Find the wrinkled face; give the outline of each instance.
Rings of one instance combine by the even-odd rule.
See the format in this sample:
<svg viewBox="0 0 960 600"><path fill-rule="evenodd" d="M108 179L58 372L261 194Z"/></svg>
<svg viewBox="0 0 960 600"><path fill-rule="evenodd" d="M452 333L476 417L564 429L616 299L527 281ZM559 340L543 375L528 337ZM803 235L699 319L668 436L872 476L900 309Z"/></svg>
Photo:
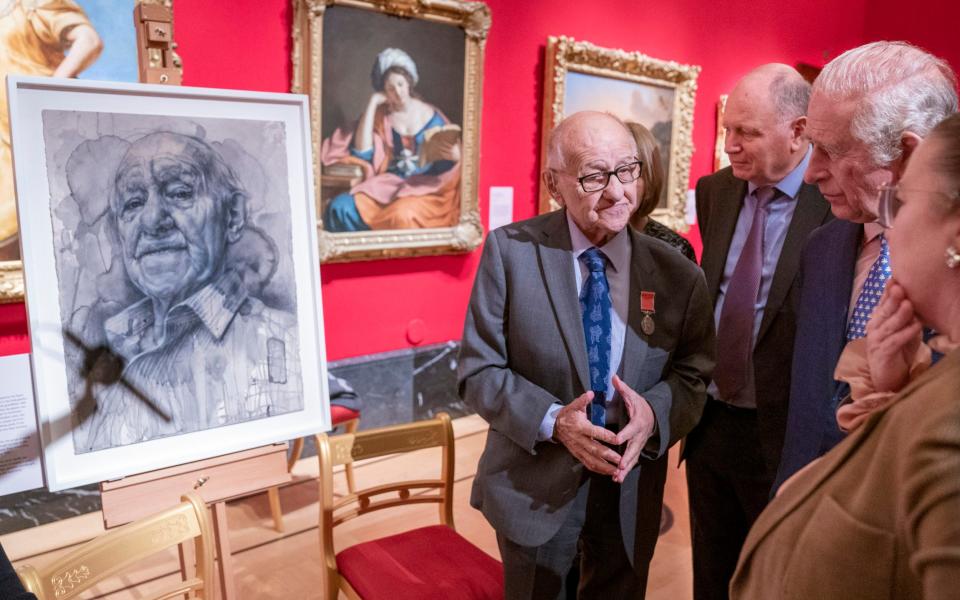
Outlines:
<svg viewBox="0 0 960 600"><path fill-rule="evenodd" d="M741 84L736 87L729 97L724 113L723 120L726 133L724 151L728 154L734 176L760 186L775 184L788 174L793 166L793 153L798 150L802 142L795 137L791 119L781 119L765 88L762 92L754 85Z"/></svg>
<svg viewBox="0 0 960 600"><path fill-rule="evenodd" d="M183 144L173 139L149 136L150 142L141 144L142 140L134 144L124 159L118 172L113 208L122 245L124 263L129 277L137 287L150 297L177 300L183 299L209 282L220 267L225 253L227 220L224 205L209 195L209 182L205 182L199 167L186 152Z"/></svg>
<svg viewBox="0 0 960 600"><path fill-rule="evenodd" d="M815 92L811 98L808 111L807 134L814 146L813 152L804 180L808 183L817 185L837 218L860 223L872 222L876 219L877 211L876 201L878 190L882 184L894 182L895 176L892 168L875 165L867 145L852 136L851 127L856 105L855 101L837 101Z"/></svg>
<svg viewBox="0 0 960 600"><path fill-rule="evenodd" d="M951 185L949 178L934 168L934 159L941 151L941 142L935 138L921 143L908 162L903 176L898 184L897 196L902 204L891 229L887 231L893 274L903 287L919 315L930 314L929 307L934 306L943 289L936 283L944 281L949 272L944 259L946 247L957 244L960 218L956 211L949 211L950 197L957 193L957 185Z"/></svg>
<svg viewBox="0 0 960 600"><path fill-rule="evenodd" d="M410 84L407 78L400 73L394 72L390 72L384 80L383 91L392 109L400 108L406 105L410 98Z"/></svg>
<svg viewBox="0 0 960 600"><path fill-rule="evenodd" d="M628 130L615 120L607 116L600 114L578 120L566 137L563 149L564 165L563 170L550 170L547 175L548 181L553 174L553 185L548 184L554 197L567 209L573 221L592 242L599 245L610 239L625 227L638 204L639 185L635 182L621 183L616 175L610 175L608 184L603 190L585 193L577 178L594 173L611 171L638 160L636 145Z"/></svg>

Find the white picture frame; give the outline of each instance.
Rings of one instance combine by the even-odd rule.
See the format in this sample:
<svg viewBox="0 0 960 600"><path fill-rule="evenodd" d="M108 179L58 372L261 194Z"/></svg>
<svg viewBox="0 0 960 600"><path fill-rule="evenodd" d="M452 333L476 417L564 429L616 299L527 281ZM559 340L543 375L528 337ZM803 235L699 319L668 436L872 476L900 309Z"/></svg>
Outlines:
<svg viewBox="0 0 960 600"><path fill-rule="evenodd" d="M8 87L34 386L47 487L52 491L117 478L279 442L327 430L330 423L324 342L308 98L301 95L9 76Z"/></svg>

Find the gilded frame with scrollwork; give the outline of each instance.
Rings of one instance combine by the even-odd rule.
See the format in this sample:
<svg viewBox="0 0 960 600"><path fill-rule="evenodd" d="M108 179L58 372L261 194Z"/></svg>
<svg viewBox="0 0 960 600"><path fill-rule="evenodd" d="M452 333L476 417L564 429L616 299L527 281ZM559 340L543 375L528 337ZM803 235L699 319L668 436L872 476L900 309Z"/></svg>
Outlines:
<svg viewBox="0 0 960 600"><path fill-rule="evenodd" d="M694 101L700 67L652 58L639 52L603 48L584 41L577 41L568 37L551 37L546 47L542 126L541 165L545 164L549 132L564 118L565 87L568 73L572 72L670 89L673 97L666 206L655 209L651 216L679 232L686 231L686 196L693 148L692 135ZM555 210L558 206L541 183L539 208L541 213Z"/></svg>
<svg viewBox="0 0 960 600"><path fill-rule="evenodd" d="M24 282L22 261L17 260L13 261L0 261L0 303L7 303L22 302L24 298ZM173 11L173 0L136 0L132 7L138 4L151 4L164 6ZM174 66L182 72L182 63L179 56L174 53ZM149 58L152 63L158 60L155 54L151 54ZM133 27L133 9L131 9L130 18Z"/></svg>
<svg viewBox="0 0 960 600"><path fill-rule="evenodd" d="M292 61L293 69L291 88L293 92L309 94L311 103L311 126L313 138L316 200L318 205L318 241L322 263L469 252L481 244L483 232L478 206L479 133L481 109L484 47L491 20L489 8L482 2L450 0L292 0L294 8ZM325 14L331 6L345 6L407 19L419 19L454 26L463 29L465 42L463 92L463 113L459 193L459 220L452 227L442 227L336 232L325 231L321 203L324 172L321 164L323 81L323 23Z"/></svg>
<svg viewBox="0 0 960 600"><path fill-rule="evenodd" d="M714 153L714 171L717 171L730 165L729 157L724 150L725 146L726 132L723 122L726 104L728 98L728 94L724 94L719 97L717 105L717 132Z"/></svg>

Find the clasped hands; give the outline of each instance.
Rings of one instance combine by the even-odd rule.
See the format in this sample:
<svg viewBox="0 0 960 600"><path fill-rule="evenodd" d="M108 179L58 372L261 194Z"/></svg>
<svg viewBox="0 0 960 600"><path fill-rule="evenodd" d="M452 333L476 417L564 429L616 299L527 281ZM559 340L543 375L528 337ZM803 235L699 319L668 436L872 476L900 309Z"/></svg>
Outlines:
<svg viewBox="0 0 960 600"><path fill-rule="evenodd" d="M587 391L557 412L553 437L567 448L570 453L588 469L599 474L612 476L614 481L622 484L630 470L637 464L642 449L655 430L655 415L646 400L615 375L613 379L614 387L622 399L629 418L628 424L617 434L607 429L591 424L586 412L587 406L592 402L594 395L592 391ZM616 446L626 443L626 448L622 456L604 443Z"/></svg>

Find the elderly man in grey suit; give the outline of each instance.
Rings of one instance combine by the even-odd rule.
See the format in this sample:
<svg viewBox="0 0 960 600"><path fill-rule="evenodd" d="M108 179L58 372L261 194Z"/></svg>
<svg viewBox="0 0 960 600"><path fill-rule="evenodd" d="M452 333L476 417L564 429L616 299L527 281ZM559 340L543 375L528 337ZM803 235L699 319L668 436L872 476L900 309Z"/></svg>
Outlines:
<svg viewBox="0 0 960 600"><path fill-rule="evenodd" d="M625 124L605 113L584 112L567 117L551 134L543 180L564 209L494 230L487 238L466 317L458 372L460 396L491 425L470 500L495 528L504 565L506 598L564 598L564 580L581 548L580 598L643 598L648 567L657 538L669 446L687 433L699 419L713 362L714 333L709 296L701 270L668 245L638 233L626 225L642 192L637 148Z"/></svg>

